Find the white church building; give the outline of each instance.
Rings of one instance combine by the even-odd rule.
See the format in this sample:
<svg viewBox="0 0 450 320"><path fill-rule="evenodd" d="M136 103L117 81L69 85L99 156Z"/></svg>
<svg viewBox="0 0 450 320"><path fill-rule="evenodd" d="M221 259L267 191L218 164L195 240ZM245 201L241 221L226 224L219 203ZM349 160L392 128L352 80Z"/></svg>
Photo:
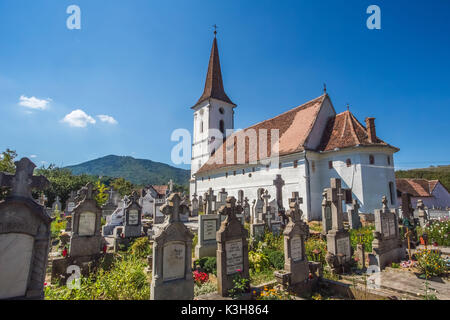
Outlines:
<svg viewBox="0 0 450 320"><path fill-rule="evenodd" d="M202 195L211 187L216 195L224 187L229 196L240 198L247 197L250 203L257 198L257 191L261 188L267 189L273 200L280 201L285 209L289 209L288 200L297 191L304 201L300 206L307 220L321 220L322 189L330 187L330 178L341 178L343 188L351 189L352 195L361 204L360 213L372 213L374 209L381 207L382 196L387 196L390 208L397 207L393 154L400 150L377 137L374 118L365 118L365 126L359 122L349 110L337 114L330 97L324 88L324 94L275 117L256 124L246 129L234 132L234 116L236 106L225 92L222 79L217 42L215 36L211 52L204 91L197 103L193 106L194 118L190 186L190 195ZM281 193L277 191L274 181L279 174L284 182Z"/></svg>

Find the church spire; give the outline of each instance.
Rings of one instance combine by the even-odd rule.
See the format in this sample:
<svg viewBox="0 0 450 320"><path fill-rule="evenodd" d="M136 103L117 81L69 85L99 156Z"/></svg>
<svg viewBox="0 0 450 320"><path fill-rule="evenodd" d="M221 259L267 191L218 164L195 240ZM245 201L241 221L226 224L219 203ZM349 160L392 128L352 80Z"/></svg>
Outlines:
<svg viewBox="0 0 450 320"><path fill-rule="evenodd" d="M234 105L234 104L227 95L224 90L220 64L218 48L216 35L217 31L215 30L213 43L210 56L208 70L205 84L204 91L202 95L196 104L196 105L208 99L212 98L229 103Z"/></svg>

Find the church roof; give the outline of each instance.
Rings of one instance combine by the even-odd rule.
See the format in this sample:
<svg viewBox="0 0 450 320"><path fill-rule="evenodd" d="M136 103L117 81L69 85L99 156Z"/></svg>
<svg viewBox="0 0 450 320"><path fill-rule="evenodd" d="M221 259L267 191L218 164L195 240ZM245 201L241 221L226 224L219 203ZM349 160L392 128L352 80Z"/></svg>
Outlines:
<svg viewBox="0 0 450 320"><path fill-rule="evenodd" d="M271 157L271 129L279 129L279 143L278 148L279 156L300 152L306 149L311 150L308 145L308 141L319 114L324 102L329 97L326 93L312 100L270 119L263 121L245 129L234 133L225 139L226 140L201 168L196 173L204 173L216 169L235 166L237 164L246 164ZM336 115L333 108L333 116L329 117L317 148L312 150L317 152L332 151L338 148L344 148L358 146L386 146L396 149L375 136L375 141L369 141L367 130L354 116L349 110ZM237 140L240 138L241 141L245 141L245 160L238 159L236 150L238 146ZM260 144L265 138L267 142L267 151L261 159L259 150ZM249 144L249 139L243 140L245 136L250 136L251 129L255 129L256 139L257 143ZM260 134L260 129L267 129L267 138ZM227 142L232 142L233 148L227 148ZM230 164L226 160L234 157L234 162ZM224 157L220 162L219 156Z"/></svg>
<svg viewBox="0 0 450 320"><path fill-rule="evenodd" d="M209 63L205 85L203 94L197 102L196 105L208 99L212 98L229 103L235 105L230 99L225 92L223 84L217 43L217 39L214 38L210 56Z"/></svg>
<svg viewBox="0 0 450 320"><path fill-rule="evenodd" d="M434 189L439 182L439 180L414 179L399 178L396 181L396 186L399 191L403 193L407 193L414 197L431 197Z"/></svg>
<svg viewBox="0 0 450 320"><path fill-rule="evenodd" d="M330 151L339 148L343 148L361 145L376 145L389 146L387 143L376 137L376 141L371 142L368 137L367 130L355 117L351 112L347 110L329 119L326 128L322 137L321 143L318 149L321 151Z"/></svg>

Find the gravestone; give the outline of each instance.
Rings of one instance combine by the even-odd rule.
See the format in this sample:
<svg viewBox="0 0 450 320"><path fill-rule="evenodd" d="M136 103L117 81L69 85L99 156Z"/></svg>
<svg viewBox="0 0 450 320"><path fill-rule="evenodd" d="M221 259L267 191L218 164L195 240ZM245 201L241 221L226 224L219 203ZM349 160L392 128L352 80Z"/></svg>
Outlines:
<svg viewBox="0 0 450 320"><path fill-rule="evenodd" d="M0 299L44 299L44 284L51 238L50 226L52 219L45 213L45 208L34 201L31 194L32 189L42 190L49 186L49 182L44 176L33 176L35 164L27 158L15 162L16 170L16 175L0 172L0 186L11 188L10 195L4 200L0 202Z"/></svg>
<svg viewBox="0 0 450 320"><path fill-rule="evenodd" d="M145 191L145 189L144 188L141 192L140 204L142 208L142 214L147 217L150 216L150 217L153 216L154 202L154 200L152 196L150 191Z"/></svg>
<svg viewBox="0 0 450 320"><path fill-rule="evenodd" d="M195 217L198 216L199 210L199 200L197 199L197 195L198 194L194 193L191 203L191 216Z"/></svg>
<svg viewBox="0 0 450 320"><path fill-rule="evenodd" d="M250 209L249 200L246 196L244 199L243 206L243 211L245 222L250 223L251 219Z"/></svg>
<svg viewBox="0 0 450 320"><path fill-rule="evenodd" d="M387 265L393 262L398 262L406 257L406 249L399 235L398 220L397 209L389 209L387 205L387 200L385 196L382 197L382 209L377 209L374 211L375 219L375 224L374 239L372 243L372 252L369 256L369 265L377 265L381 270Z"/></svg>
<svg viewBox="0 0 450 320"><path fill-rule="evenodd" d="M61 201L60 200L59 196L56 196L56 198L54 202L53 203L52 208L52 212L58 211L62 211Z"/></svg>
<svg viewBox="0 0 450 320"><path fill-rule="evenodd" d="M105 219L113 214L117 206L114 204L113 199L113 190L112 187L108 193L109 194L107 202L102 206L102 215Z"/></svg>
<svg viewBox="0 0 450 320"><path fill-rule="evenodd" d="M282 193L283 195L282 189L285 184L285 181L282 179L281 174L277 174L275 180L273 180L273 185L275 186L276 190L276 197L277 209L280 211L284 211L283 204ZM278 212L275 213L278 215Z"/></svg>
<svg viewBox="0 0 450 320"><path fill-rule="evenodd" d="M248 233L236 216L242 212L242 206L236 206L236 199L233 197L228 197L226 201L226 205L221 207L220 213L228 215L222 223L216 237L217 243L217 277L218 293L222 296L228 296L228 291L233 288L233 280L238 273L244 278L249 279L248 246L247 239Z"/></svg>
<svg viewBox="0 0 450 320"><path fill-rule="evenodd" d="M92 183L88 183L81 191L81 200L74 209L73 216L73 229L70 241L70 247L69 256L74 257L83 257L96 256L102 252L104 241L101 232L101 221L102 213L101 208L99 208L94 197L94 192Z"/></svg>
<svg viewBox="0 0 450 320"><path fill-rule="evenodd" d="M264 222L263 218L263 214L264 200L263 201L264 190L263 188L259 188L257 191L257 195L256 202L253 207L253 222L255 223L259 223Z"/></svg>
<svg viewBox="0 0 450 320"><path fill-rule="evenodd" d="M268 225L269 229L270 231L271 229L270 223L272 220L272 208L269 203L269 199L272 197L269 194L267 188L262 196L264 203L262 210L262 221L266 223Z"/></svg>
<svg viewBox="0 0 450 320"><path fill-rule="evenodd" d="M75 202L76 194L73 190L72 192L71 190L69 198L66 202L66 206L65 213L66 216L71 216L75 207L76 203Z"/></svg>
<svg viewBox="0 0 450 320"><path fill-rule="evenodd" d="M108 216L106 220L108 222L103 226L102 227L102 235L104 236L108 236L113 234L113 231L115 227L119 226L123 226L125 211L126 206L127 208L128 202L128 197L124 197L115 210L110 216Z"/></svg>
<svg viewBox="0 0 450 320"><path fill-rule="evenodd" d="M124 221L123 232L125 238L129 238L140 237L142 234L142 208L139 204L138 194L134 191L130 197L130 201L124 210L125 215Z"/></svg>
<svg viewBox="0 0 450 320"><path fill-rule="evenodd" d="M333 177L330 181L331 188L326 189L327 191L327 201L331 201L332 227L327 234L327 251L326 260L333 273L338 273L345 272L345 267L348 267L350 263L352 255L351 249L349 232L344 229L343 220L342 201L348 197L345 189L341 188L341 180Z"/></svg>
<svg viewBox="0 0 450 320"><path fill-rule="evenodd" d="M167 216L163 224L159 229L153 239L152 277L151 288L151 300L192 300L194 297L194 282L192 274L192 240L194 236L190 231L180 220L180 213L190 209L183 207L180 196L176 193L172 193L169 197L167 203L162 206L161 211Z"/></svg>
<svg viewBox="0 0 450 320"><path fill-rule="evenodd" d="M264 223L254 223L250 225L250 231L251 237L253 237L256 241L260 241L264 239L265 233L266 224Z"/></svg>
<svg viewBox="0 0 450 320"><path fill-rule="evenodd" d="M222 206L226 204L226 201L228 194L225 190L225 188L223 188L219 191L218 196L218 201L216 207L218 211L221 207Z"/></svg>
<svg viewBox="0 0 450 320"><path fill-rule="evenodd" d="M283 284L287 290L298 292L303 290L305 283L308 279L309 275L309 265L306 254L305 245L307 234L306 224L302 219L303 212L300 210L298 201L294 198L289 199L290 210L287 213L289 220L283 233L284 237L284 253L285 259L284 270L275 272L275 276L279 283Z"/></svg>
<svg viewBox="0 0 450 320"><path fill-rule="evenodd" d="M328 188L326 188L322 194L322 235L325 236L332 228L332 223L331 206L331 202L327 200L327 198Z"/></svg>
<svg viewBox="0 0 450 320"><path fill-rule="evenodd" d="M215 213L217 206L217 197L212 189L213 188L209 188L208 193L207 191L204 195L205 205L204 210L204 214L211 214Z"/></svg>
<svg viewBox="0 0 450 320"><path fill-rule="evenodd" d="M357 200L353 198L352 202L353 208L348 210L348 215L349 225L350 229L358 229L362 227L361 221L359 215L359 209L360 207Z"/></svg>
<svg viewBox="0 0 450 320"><path fill-rule="evenodd" d="M428 222L428 216L424 205L422 199L418 199L417 203L417 207L419 224L422 228L425 227Z"/></svg>
<svg viewBox="0 0 450 320"><path fill-rule="evenodd" d="M188 222L189 220L189 216L190 212L189 207L189 200L188 196L183 193L182 197L179 197L183 200L181 200L181 204L183 208L188 208L188 210L182 210L184 211L180 213L180 221L184 222Z"/></svg>
<svg viewBox="0 0 450 320"><path fill-rule="evenodd" d="M198 243L195 248L195 254L196 258L209 257L215 257L216 255L217 244L216 239L216 233L219 229L220 225L219 215L215 214L210 214L206 215L198 215Z"/></svg>

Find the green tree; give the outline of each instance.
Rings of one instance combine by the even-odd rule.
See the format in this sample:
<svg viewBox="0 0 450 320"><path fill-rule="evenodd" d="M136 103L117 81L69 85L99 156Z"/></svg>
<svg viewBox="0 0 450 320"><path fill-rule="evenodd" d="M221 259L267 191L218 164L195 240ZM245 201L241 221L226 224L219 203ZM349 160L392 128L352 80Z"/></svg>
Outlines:
<svg viewBox="0 0 450 320"><path fill-rule="evenodd" d="M6 151L2 152L0 155L0 172L4 172L12 174L16 173L15 172L15 167L14 160L17 156L17 155L16 151L11 150L7 148ZM8 188L0 187L0 200L2 200L7 196L8 192Z"/></svg>
<svg viewBox="0 0 450 320"><path fill-rule="evenodd" d="M102 206L107 202L108 198L107 188L104 183L103 184L100 180L100 178L96 183L97 196L96 194L95 199L97 202L98 206Z"/></svg>
<svg viewBox="0 0 450 320"><path fill-rule="evenodd" d="M115 191L116 190L123 198L123 196L128 195L132 193L134 187L132 183L128 181L123 178L115 178L111 183L111 185Z"/></svg>

